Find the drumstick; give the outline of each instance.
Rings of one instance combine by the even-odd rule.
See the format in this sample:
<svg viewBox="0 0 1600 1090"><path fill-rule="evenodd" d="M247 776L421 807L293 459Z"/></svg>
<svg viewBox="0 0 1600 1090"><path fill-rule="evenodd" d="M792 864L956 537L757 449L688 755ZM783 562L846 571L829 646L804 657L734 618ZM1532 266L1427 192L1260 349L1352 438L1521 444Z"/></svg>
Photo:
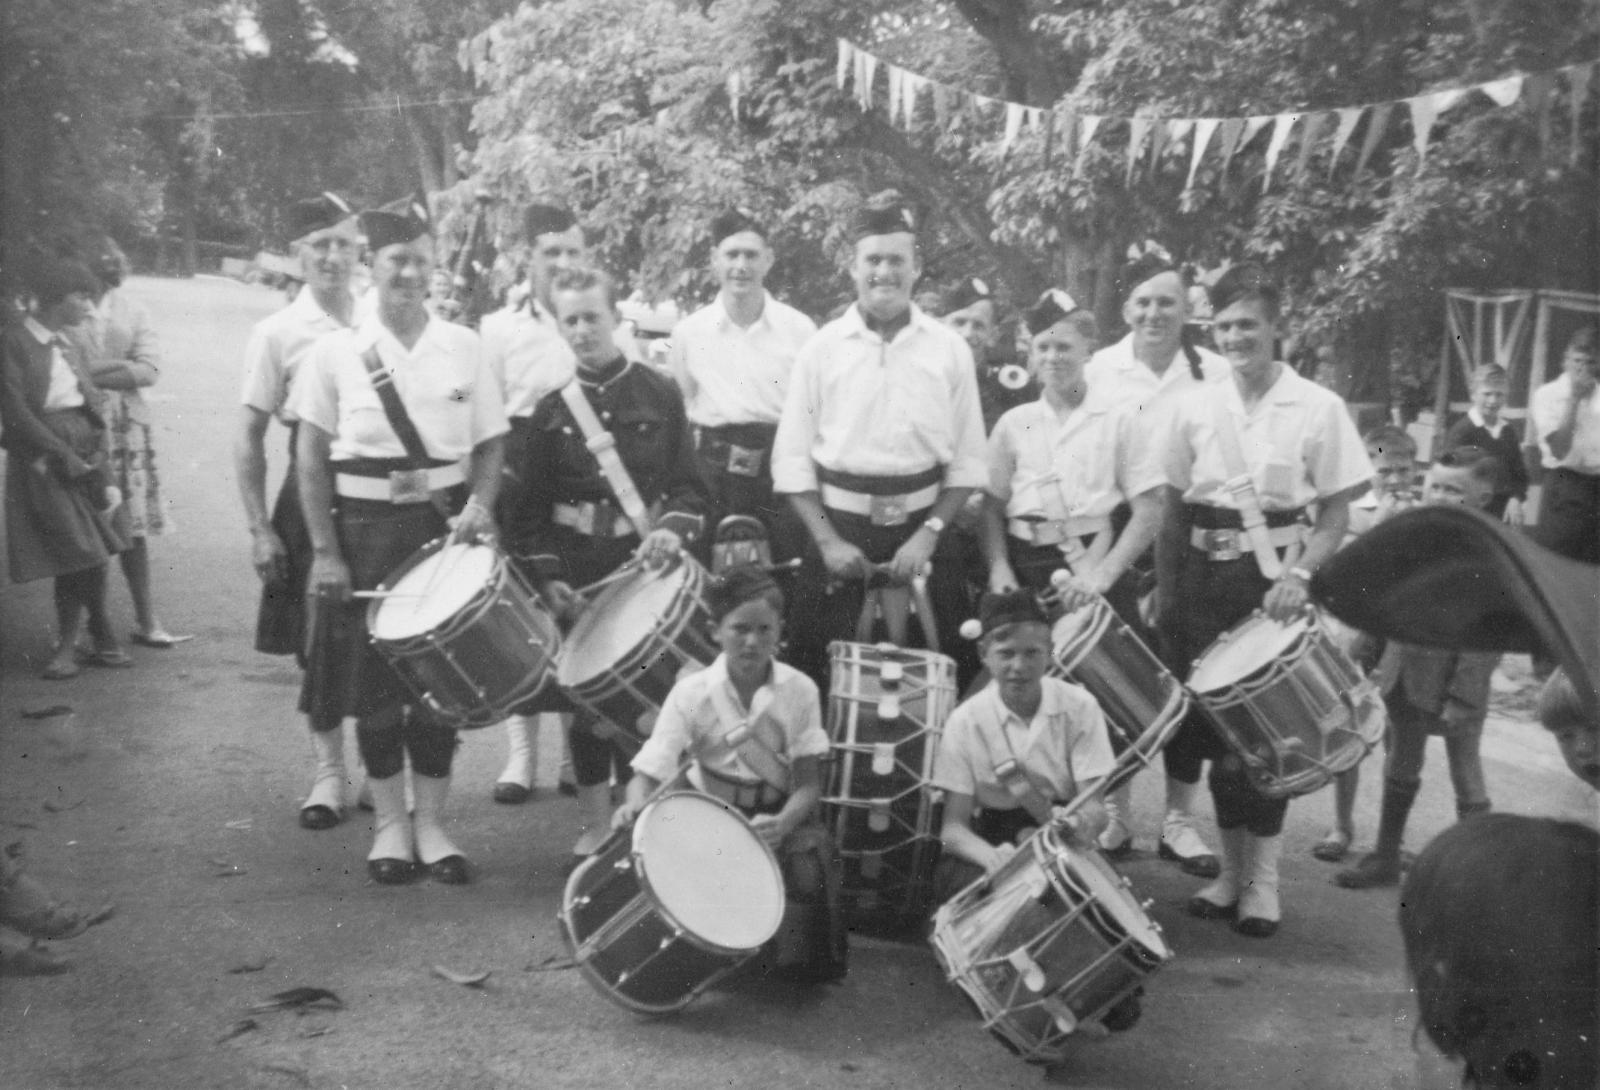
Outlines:
<svg viewBox="0 0 1600 1090"><path fill-rule="evenodd" d="M389 590L368 590L366 591L352 591L349 597L361 599L414 598L422 598L426 594L415 592L401 592Z"/></svg>

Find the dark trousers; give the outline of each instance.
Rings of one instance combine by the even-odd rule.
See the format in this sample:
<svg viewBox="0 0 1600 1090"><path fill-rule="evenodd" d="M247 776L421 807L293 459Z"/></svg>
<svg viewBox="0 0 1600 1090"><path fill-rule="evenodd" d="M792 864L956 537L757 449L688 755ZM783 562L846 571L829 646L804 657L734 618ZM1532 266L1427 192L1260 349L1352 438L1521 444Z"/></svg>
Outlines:
<svg viewBox="0 0 1600 1090"><path fill-rule="evenodd" d="M836 640L854 641L867 590L863 581L855 580L834 585L809 532L788 616L789 661L816 682L825 698L830 689L829 643ZM863 551L870 564L886 564L919 527L927 511L914 514L908 522L895 526L875 526L867 516L827 509L828 518L841 537ZM928 589L934 615L931 621L942 648L951 648L959 639L958 628L967 615L960 604L968 599L958 587L964 576L951 565L942 566L935 562ZM908 625L908 642L915 646L922 646L917 623ZM951 581L958 583L954 590L946 584Z"/></svg>
<svg viewBox="0 0 1600 1090"><path fill-rule="evenodd" d="M1561 555L1591 564L1600 564L1600 475L1583 473L1563 468L1546 471L1538 519L1533 535L1535 541Z"/></svg>
<svg viewBox="0 0 1600 1090"><path fill-rule="evenodd" d="M1272 585L1260 572L1253 555L1230 561L1213 561L1194 548L1186 552L1174 605L1178 614L1169 633L1169 668L1186 679L1194 661L1215 639L1257 609ZM1254 789L1238 756L1223 741L1198 705L1192 709L1162 754L1168 774L1184 783L1197 783L1203 761L1211 761L1209 780L1220 829L1245 828L1256 836L1272 836L1280 833L1289 800L1268 798Z"/></svg>

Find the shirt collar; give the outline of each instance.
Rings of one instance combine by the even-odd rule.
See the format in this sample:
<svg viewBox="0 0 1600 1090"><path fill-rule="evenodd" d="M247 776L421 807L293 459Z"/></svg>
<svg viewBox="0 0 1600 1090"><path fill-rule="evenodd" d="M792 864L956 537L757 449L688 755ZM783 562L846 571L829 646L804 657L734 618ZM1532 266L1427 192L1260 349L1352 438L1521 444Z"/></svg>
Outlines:
<svg viewBox="0 0 1600 1090"><path fill-rule="evenodd" d="M381 320L375 309L361 319L355 329L356 347L359 353L386 343L403 358L418 354L430 342L438 321L430 314L415 346L407 350L394 334Z"/></svg>
<svg viewBox="0 0 1600 1090"><path fill-rule="evenodd" d="M852 303L840 320L843 324L843 331L846 336L878 339L878 335L867 327L858 303ZM897 333L893 343L911 331L928 328L938 324L914 304L910 304L910 322Z"/></svg>
<svg viewBox="0 0 1600 1090"><path fill-rule="evenodd" d="M1488 432L1492 438L1497 439L1506 426L1506 421L1503 416L1499 417L1493 426L1488 424L1480 411L1475 405L1468 409L1467 415L1472 424Z"/></svg>
<svg viewBox="0 0 1600 1090"><path fill-rule="evenodd" d="M1278 378L1263 394L1257 404L1257 411L1266 406L1296 404L1303 400L1304 385L1309 381L1302 378L1287 364L1283 364ZM1237 381L1230 377L1227 386L1230 406L1241 415L1247 415Z"/></svg>
<svg viewBox="0 0 1600 1090"><path fill-rule="evenodd" d="M763 291L763 300L761 314L748 327L741 327L732 319L723 296L720 290L716 300L716 315L718 326L723 329L731 329L752 332L760 328L770 328L774 301L769 293Z"/></svg>
<svg viewBox="0 0 1600 1090"><path fill-rule="evenodd" d="M997 716L997 721L1004 726L1014 721L1029 728L1051 715L1057 714L1063 710L1057 687L1050 684L1051 678L1047 677L1042 680L1042 692L1040 705L1031 721L1025 721L1004 704L998 682L992 679L985 692Z"/></svg>
<svg viewBox="0 0 1600 1090"><path fill-rule="evenodd" d="M760 714L776 696L777 690L785 684L796 670L774 658L768 679L759 686L752 698L749 711L752 718ZM725 653L719 653L711 665L706 668L705 675L708 686L725 688L733 700L734 707L739 708L738 695L729 675Z"/></svg>

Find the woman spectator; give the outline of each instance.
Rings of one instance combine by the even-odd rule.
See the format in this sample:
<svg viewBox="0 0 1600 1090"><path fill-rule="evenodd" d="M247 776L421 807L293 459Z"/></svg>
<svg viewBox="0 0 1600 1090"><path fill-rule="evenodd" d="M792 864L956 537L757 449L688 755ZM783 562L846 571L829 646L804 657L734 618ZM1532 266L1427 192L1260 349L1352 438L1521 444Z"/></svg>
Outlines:
<svg viewBox="0 0 1600 1090"><path fill-rule="evenodd" d="M105 394L102 410L108 432L111 480L121 492L128 521L128 547L119 557L134 609L136 627L131 639L137 644L164 649L191 637L168 634L154 608L147 538L166 533L171 529L157 468L150 411L139 390L156 382L158 371L155 337L145 311L119 291L127 271L127 258L113 240L103 235L93 241L91 268L99 283L88 317L68 333L84 354L90 378Z"/></svg>
<svg viewBox="0 0 1600 1090"><path fill-rule="evenodd" d="M111 520L119 499L107 475L106 426L100 412L101 398L76 348L61 334L64 329L85 320L99 285L87 268L79 264L44 258L27 276L25 284L35 298L35 313L6 328L0 340L0 417L8 458L5 506L10 579L16 584L54 576L59 633L57 646L42 675L56 681L79 673L76 647L86 613L92 647L81 656L87 664L126 667L132 661L111 630L105 610L105 566L110 557L126 548L124 536Z"/></svg>

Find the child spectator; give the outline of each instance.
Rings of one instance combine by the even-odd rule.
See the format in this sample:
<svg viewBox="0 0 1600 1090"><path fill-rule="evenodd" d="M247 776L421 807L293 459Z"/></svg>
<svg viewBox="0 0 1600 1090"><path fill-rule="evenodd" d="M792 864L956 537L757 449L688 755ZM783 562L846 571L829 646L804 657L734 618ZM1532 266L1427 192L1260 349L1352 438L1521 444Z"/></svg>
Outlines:
<svg viewBox="0 0 1600 1090"><path fill-rule="evenodd" d="M848 969L846 939L838 900L841 862L830 835L814 817L821 790L820 759L829 752L816 685L805 675L774 658L781 634L784 596L770 575L755 565L735 565L713 581L706 595L721 655L704 670L682 678L670 692L650 736L632 760L626 799L613 818L613 829L627 828L660 786L677 779L684 756L694 759L689 782L738 809L779 858L788 900L783 926L772 950L774 966L800 979L820 982L842 978Z"/></svg>
<svg viewBox="0 0 1600 1090"><path fill-rule="evenodd" d="M1355 867L1335 875L1336 885L1356 889L1397 884L1400 874L1400 849L1406 820L1418 792L1429 734L1443 734L1460 819L1491 809L1478 753L1492 674L1500 656L1492 652L1461 652L1389 642L1376 670L1389 716L1385 778L1377 842ZM1427 472L1422 503L1430 505L1460 504L1480 510L1487 506L1501 474L1496 458L1482 449L1463 447L1443 454Z"/></svg>
<svg viewBox="0 0 1600 1090"><path fill-rule="evenodd" d="M1416 502L1416 442L1402 429L1393 425L1379 425L1362 437L1375 471L1372 490L1351 503L1348 541ZM1312 848L1313 857L1325 862L1343 861L1355 836L1353 812L1359 785L1359 764L1335 777L1335 825ZM1381 640L1351 630L1328 617L1324 621L1339 634L1339 641L1364 670L1375 666L1383 647Z"/></svg>
<svg viewBox="0 0 1600 1090"><path fill-rule="evenodd" d="M1501 417L1508 389L1508 377L1504 368L1491 364L1478 367L1472 375L1472 405L1467 414L1450 428L1443 443L1445 452L1464 446L1476 447L1495 455L1504 473L1501 483L1485 512L1514 526L1523 525L1523 507L1529 482L1521 451L1522 438L1516 427Z"/></svg>

